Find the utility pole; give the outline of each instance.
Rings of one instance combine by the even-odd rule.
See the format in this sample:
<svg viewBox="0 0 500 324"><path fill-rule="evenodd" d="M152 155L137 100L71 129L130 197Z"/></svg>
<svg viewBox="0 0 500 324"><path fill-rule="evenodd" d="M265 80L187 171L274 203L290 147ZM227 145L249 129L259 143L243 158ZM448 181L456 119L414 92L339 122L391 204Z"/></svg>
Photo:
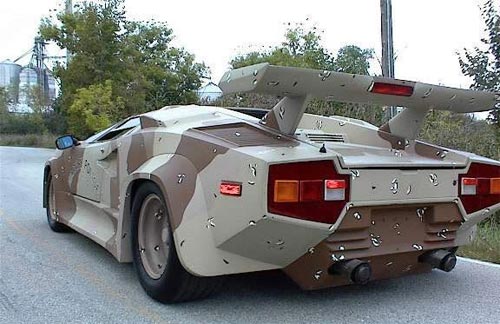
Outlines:
<svg viewBox="0 0 500 324"><path fill-rule="evenodd" d="M72 14L73 12L73 7L72 0L66 0L65 3L65 13L68 14ZM66 66L68 66L71 56L71 55L70 51L66 49Z"/></svg>
<svg viewBox="0 0 500 324"><path fill-rule="evenodd" d="M386 77L395 78L394 67L394 60L393 39L392 16L392 4L391 0L380 0L381 16L381 29L382 51L382 75ZM387 119L393 118L397 113L397 107L388 107L387 112Z"/></svg>

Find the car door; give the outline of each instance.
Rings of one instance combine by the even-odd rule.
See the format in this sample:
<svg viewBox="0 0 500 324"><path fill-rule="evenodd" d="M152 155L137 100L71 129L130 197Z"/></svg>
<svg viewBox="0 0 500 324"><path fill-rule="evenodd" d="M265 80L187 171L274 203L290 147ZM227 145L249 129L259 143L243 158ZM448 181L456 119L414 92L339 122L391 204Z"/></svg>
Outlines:
<svg viewBox="0 0 500 324"><path fill-rule="evenodd" d="M98 202L101 200L101 191L103 183L103 168L98 163L99 160L105 152L109 151L110 141L98 142L81 144L81 148L83 151L83 156L81 164L81 167L76 187L71 188L75 190L74 194Z"/></svg>
<svg viewBox="0 0 500 324"><path fill-rule="evenodd" d="M124 121L103 134L97 138L92 138L80 146L83 151L83 155L81 168L76 189L74 194L97 202L101 202L108 206L113 207L111 191L113 187L116 191L116 186L118 182L117 175L117 151L118 147L116 142L119 138L139 125L139 117L134 117Z"/></svg>

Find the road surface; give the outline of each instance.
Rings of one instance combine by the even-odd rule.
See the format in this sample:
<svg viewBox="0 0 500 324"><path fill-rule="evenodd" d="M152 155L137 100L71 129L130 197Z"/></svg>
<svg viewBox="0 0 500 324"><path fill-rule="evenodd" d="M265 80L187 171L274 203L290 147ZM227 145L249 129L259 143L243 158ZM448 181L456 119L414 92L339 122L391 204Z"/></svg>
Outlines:
<svg viewBox="0 0 500 324"><path fill-rule="evenodd" d="M143 291L138 282L132 265L119 263L101 247L77 233L58 234L51 231L47 225L42 207L42 179L44 162L54 151L44 149L0 147L0 323L136 323L140 322L191 323L324 323L342 322L389 323L432 323L500 323L500 266L472 262L461 258L455 270L450 273L437 271L427 274L371 283L361 287L354 286L311 292L302 291L281 274L258 274L231 276L221 293L206 300L176 305L164 305L151 300Z"/></svg>

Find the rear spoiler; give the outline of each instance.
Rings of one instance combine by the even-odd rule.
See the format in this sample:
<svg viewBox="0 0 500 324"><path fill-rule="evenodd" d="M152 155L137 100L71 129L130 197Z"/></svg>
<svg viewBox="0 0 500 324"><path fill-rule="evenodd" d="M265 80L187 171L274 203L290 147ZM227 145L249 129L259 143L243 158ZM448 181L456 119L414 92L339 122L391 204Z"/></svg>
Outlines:
<svg viewBox="0 0 500 324"><path fill-rule="evenodd" d="M305 110L308 101L314 97L333 101L376 104L386 106L397 106L410 108L399 114L380 129L404 137L415 137L424 116L429 109L447 110L459 113L467 113L492 110L500 101L500 93L461 89L416 82L364 75L290 67L274 66L267 63L262 63L229 71L225 73L219 84L224 94L243 92L253 92L281 96L285 96L266 116L263 120L268 126L273 127L286 134L293 134Z"/></svg>

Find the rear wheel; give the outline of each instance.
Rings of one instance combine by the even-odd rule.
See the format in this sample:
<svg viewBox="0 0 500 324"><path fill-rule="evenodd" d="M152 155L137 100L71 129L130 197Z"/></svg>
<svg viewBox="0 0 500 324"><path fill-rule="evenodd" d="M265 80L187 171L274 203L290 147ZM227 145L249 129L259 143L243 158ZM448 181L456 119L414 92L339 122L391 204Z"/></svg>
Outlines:
<svg viewBox="0 0 500 324"><path fill-rule="evenodd" d="M49 174L47 181L47 204L46 211L47 221L50 228L55 232L66 232L70 231L69 227L59 222L59 215L55 207L56 206L55 201L55 191L53 183L51 174Z"/></svg>
<svg viewBox="0 0 500 324"><path fill-rule="evenodd" d="M165 202L160 189L154 184L149 182L140 186L134 196L132 207L132 240L134 264L141 284L149 296L163 303L173 303L204 298L211 294L220 286L221 277L197 277L187 272L178 259Z"/></svg>

